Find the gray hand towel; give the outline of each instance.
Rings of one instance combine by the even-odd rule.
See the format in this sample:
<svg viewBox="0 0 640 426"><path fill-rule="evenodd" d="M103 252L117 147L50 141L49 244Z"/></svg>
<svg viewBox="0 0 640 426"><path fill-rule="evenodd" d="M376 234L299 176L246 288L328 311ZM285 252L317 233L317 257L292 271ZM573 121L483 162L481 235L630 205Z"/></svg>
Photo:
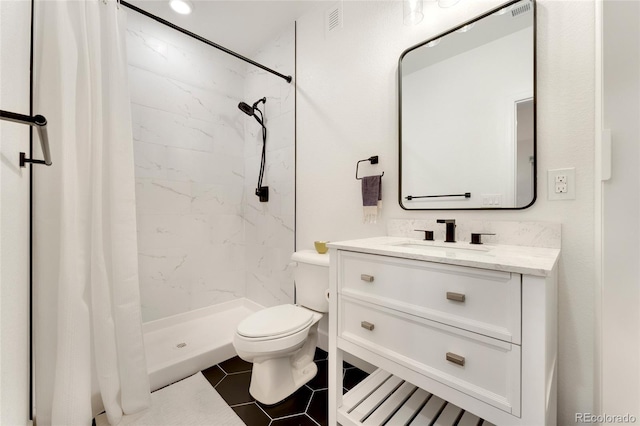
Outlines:
<svg viewBox="0 0 640 426"><path fill-rule="evenodd" d="M363 212L364 213L363 220L364 223L376 223L378 213L382 206L381 195L381 175L377 175L375 176L367 176L362 178L362 186Z"/></svg>

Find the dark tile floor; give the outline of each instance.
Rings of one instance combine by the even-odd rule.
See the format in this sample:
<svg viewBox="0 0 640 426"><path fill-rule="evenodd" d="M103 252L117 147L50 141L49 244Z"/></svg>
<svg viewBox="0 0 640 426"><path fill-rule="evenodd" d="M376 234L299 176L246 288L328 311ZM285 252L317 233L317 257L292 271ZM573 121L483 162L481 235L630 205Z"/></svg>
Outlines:
<svg viewBox="0 0 640 426"><path fill-rule="evenodd" d="M318 367L318 374L308 383L297 391L293 395L276 405L267 406L256 401L249 393L249 388L252 364L235 357L201 372L227 403L248 426L324 426L328 424L328 365L327 352L317 348L314 360ZM351 389L366 377L367 373L345 362L343 368L345 392Z"/></svg>

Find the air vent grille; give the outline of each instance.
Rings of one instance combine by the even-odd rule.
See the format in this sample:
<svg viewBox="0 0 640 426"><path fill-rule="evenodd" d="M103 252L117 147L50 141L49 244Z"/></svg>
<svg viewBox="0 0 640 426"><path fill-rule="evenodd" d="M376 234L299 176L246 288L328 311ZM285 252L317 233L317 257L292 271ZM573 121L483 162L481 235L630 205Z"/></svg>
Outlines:
<svg viewBox="0 0 640 426"><path fill-rule="evenodd" d="M326 12L325 17L325 33L328 34L335 31L339 30L343 25L342 20L342 1L333 4Z"/></svg>
<svg viewBox="0 0 640 426"><path fill-rule="evenodd" d="M511 10L512 16L512 17L516 17L525 13L529 12L531 9L531 5L530 3L526 3L515 7Z"/></svg>
<svg viewBox="0 0 640 426"><path fill-rule="evenodd" d="M338 27L340 23L339 15L339 11L338 9L334 9L330 11L328 18L328 30L330 31Z"/></svg>

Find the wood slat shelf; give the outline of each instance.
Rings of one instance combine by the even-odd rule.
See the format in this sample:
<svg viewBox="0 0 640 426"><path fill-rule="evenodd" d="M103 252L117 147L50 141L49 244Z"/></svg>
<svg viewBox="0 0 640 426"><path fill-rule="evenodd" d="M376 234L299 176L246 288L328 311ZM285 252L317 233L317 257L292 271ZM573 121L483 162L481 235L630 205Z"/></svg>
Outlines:
<svg viewBox="0 0 640 426"><path fill-rule="evenodd" d="M381 369L377 370L346 394L343 398L343 403L338 412L338 422L344 426L380 426L384 425L393 426L409 425L414 426L495 426L491 423L483 420L473 414L462 409Z"/></svg>

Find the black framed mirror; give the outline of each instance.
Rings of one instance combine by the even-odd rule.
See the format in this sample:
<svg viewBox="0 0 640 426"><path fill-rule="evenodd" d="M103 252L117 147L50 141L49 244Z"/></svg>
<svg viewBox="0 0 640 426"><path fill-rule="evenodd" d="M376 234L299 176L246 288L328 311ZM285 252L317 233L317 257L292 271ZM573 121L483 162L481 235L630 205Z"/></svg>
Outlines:
<svg viewBox="0 0 640 426"><path fill-rule="evenodd" d="M532 205L536 198L536 115L535 2L531 0L519 0L509 2L457 27L404 51L400 57L398 69L399 91L399 146L400 150L399 201L401 207L408 210L479 209L522 209Z"/></svg>

